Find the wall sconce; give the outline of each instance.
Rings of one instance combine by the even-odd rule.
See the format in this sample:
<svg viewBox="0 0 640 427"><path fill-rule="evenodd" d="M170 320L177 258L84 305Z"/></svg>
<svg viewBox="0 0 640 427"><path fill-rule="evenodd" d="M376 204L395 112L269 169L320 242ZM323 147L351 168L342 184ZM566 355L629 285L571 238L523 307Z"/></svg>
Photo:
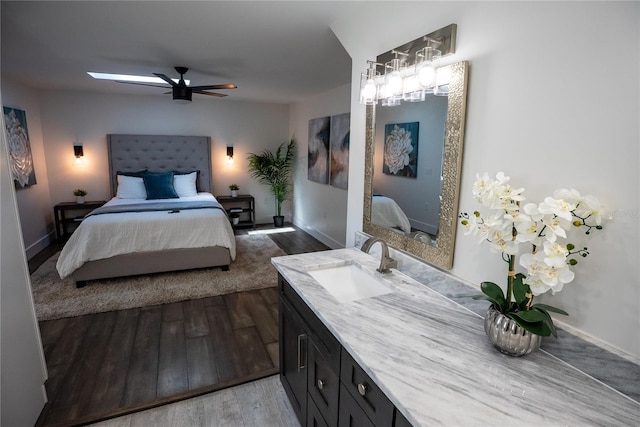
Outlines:
<svg viewBox="0 0 640 427"><path fill-rule="evenodd" d="M74 144L74 154L76 163L78 164L83 162L84 154L82 145Z"/></svg>
<svg viewBox="0 0 640 427"><path fill-rule="evenodd" d="M373 105L380 101L382 106L395 106L400 105L401 101L414 102L425 101L427 94L446 96L449 92L448 87L449 81L446 76L441 75L437 66L439 60L444 56L455 53L456 32L457 28L455 23L440 29L378 56L375 61L368 61L369 67L361 77L360 94L360 103L368 105Z"/></svg>
<svg viewBox="0 0 640 427"><path fill-rule="evenodd" d="M226 152L227 154L227 160L228 162L232 162L234 154L234 147L232 146L227 146Z"/></svg>

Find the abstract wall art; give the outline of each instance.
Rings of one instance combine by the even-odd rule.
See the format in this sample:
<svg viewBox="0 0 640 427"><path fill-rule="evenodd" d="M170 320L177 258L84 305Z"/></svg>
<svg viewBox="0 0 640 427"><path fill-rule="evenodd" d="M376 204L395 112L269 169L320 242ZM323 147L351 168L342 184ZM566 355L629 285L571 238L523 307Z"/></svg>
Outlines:
<svg viewBox="0 0 640 427"><path fill-rule="evenodd" d="M330 144L330 185L337 188L348 189L349 157L350 121L350 112L338 115L332 116L331 121Z"/></svg>
<svg viewBox="0 0 640 427"><path fill-rule="evenodd" d="M329 167L330 131L330 117L328 116L309 120L308 149L308 180L324 184L329 184Z"/></svg>

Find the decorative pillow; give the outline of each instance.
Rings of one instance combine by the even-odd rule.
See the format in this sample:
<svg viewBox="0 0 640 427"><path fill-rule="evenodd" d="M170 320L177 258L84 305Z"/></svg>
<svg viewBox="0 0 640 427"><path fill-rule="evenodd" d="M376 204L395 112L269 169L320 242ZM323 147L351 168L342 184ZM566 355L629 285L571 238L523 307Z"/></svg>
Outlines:
<svg viewBox="0 0 640 427"><path fill-rule="evenodd" d="M139 177L135 177L124 175L119 174L117 177L118 186L117 190L116 197L123 199L147 199L147 192L144 183L143 178Z"/></svg>
<svg viewBox="0 0 640 427"><path fill-rule="evenodd" d="M178 195L175 190L173 184L174 172L148 172L143 175L144 186L146 187L147 199L161 199L178 198Z"/></svg>
<svg viewBox="0 0 640 427"><path fill-rule="evenodd" d="M189 197L197 195L196 182L197 175L197 171L185 174L181 173L180 174L176 173L174 174L173 181L174 188L179 197Z"/></svg>

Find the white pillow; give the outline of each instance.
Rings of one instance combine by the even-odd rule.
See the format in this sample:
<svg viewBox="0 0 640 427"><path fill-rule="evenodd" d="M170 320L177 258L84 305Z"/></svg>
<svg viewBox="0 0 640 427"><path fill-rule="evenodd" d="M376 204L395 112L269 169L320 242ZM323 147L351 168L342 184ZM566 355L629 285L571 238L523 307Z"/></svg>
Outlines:
<svg viewBox="0 0 640 427"><path fill-rule="evenodd" d="M179 197L191 197L197 195L196 182L197 175L197 171L187 174L175 174L173 181L174 188Z"/></svg>
<svg viewBox="0 0 640 427"><path fill-rule="evenodd" d="M123 199L146 199L147 197L146 189L144 183L143 178L139 177L134 177L122 175L117 175L118 187L116 197Z"/></svg>

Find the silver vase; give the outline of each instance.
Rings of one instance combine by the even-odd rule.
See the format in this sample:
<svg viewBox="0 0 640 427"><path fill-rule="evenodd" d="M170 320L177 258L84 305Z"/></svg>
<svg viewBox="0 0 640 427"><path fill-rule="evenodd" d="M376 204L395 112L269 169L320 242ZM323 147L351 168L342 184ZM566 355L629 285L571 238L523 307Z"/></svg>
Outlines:
<svg viewBox="0 0 640 427"><path fill-rule="evenodd" d="M539 349L542 338L540 335L533 334L518 326L516 322L501 313L497 310L490 306L485 316L484 327L486 333L490 340L498 350L505 354L512 356L523 356Z"/></svg>

